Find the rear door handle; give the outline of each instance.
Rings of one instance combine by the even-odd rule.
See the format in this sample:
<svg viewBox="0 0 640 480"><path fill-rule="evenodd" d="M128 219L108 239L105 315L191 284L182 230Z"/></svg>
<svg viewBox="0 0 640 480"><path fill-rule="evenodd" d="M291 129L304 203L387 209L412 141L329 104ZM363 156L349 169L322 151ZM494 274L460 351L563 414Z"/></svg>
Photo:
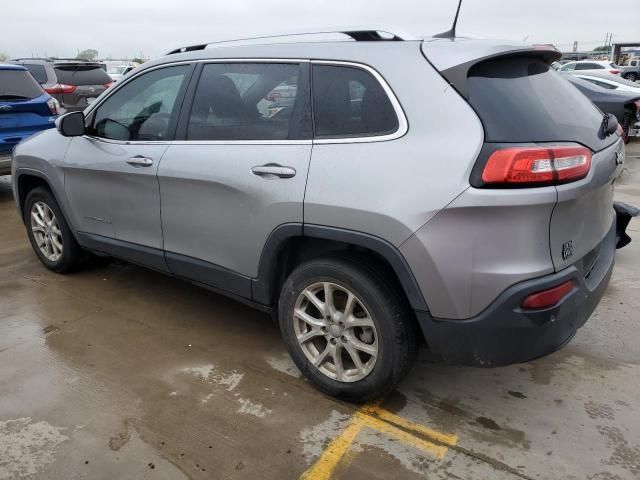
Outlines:
<svg viewBox="0 0 640 480"><path fill-rule="evenodd" d="M296 170L291 167L283 166L274 163L270 163L265 165L259 166L254 166L251 170L253 174L260 176L267 179L284 178L290 178L296 176Z"/></svg>
<svg viewBox="0 0 640 480"><path fill-rule="evenodd" d="M127 159L126 162L131 165L138 167L147 167L153 165L153 160L150 158L139 155L137 155Z"/></svg>

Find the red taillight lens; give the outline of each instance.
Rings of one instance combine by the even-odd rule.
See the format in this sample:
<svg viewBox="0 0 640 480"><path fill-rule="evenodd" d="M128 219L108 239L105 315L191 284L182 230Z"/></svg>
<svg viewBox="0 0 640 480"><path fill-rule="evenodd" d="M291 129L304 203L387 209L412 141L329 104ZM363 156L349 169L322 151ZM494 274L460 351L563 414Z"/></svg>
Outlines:
<svg viewBox="0 0 640 480"><path fill-rule="evenodd" d="M616 75L620 73L622 71L618 69L611 69L610 68L609 73L613 74L617 74Z"/></svg>
<svg viewBox="0 0 640 480"><path fill-rule="evenodd" d="M553 288L532 294L528 296L522 301L522 309L533 310L544 309L552 307L557 304L572 291L574 286L573 281L570 280L562 284Z"/></svg>
<svg viewBox="0 0 640 480"><path fill-rule="evenodd" d="M76 90L76 86L66 84L58 83L50 87L46 88L45 87L45 91L50 94L68 94L72 93Z"/></svg>
<svg viewBox="0 0 640 480"><path fill-rule="evenodd" d="M488 159L482 174L482 179L485 184L494 185L557 184L570 182L583 178L588 174L591 163L591 153L587 148L578 146L555 146L546 148L532 147L515 147L496 150Z"/></svg>
<svg viewBox="0 0 640 480"><path fill-rule="evenodd" d="M102 86L106 89L107 89L112 86L114 82L109 82L105 84Z"/></svg>

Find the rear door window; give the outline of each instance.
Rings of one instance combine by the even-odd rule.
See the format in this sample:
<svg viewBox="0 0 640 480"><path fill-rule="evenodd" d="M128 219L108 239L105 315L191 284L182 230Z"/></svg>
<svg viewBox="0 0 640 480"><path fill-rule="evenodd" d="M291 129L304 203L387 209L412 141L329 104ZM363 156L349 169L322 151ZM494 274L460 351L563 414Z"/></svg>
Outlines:
<svg viewBox="0 0 640 480"><path fill-rule="evenodd" d="M48 78L47 75L46 70L44 66L39 64L28 64L26 63L22 66L26 67L38 83L43 84L47 83Z"/></svg>
<svg viewBox="0 0 640 480"><path fill-rule="evenodd" d="M469 101L480 117L484 126L486 142L550 142L557 141L581 143L597 151L607 146L618 138L614 135L604 138L598 138L603 115L585 96L562 76L541 60L525 56L496 59L479 63L470 70L468 80Z"/></svg>
<svg viewBox="0 0 640 480"><path fill-rule="evenodd" d="M302 120L309 109L308 88L303 88L304 79L300 75L301 68L299 64L272 63L212 63L204 65L193 100L187 128L187 140L278 140L310 138L310 131L305 132Z"/></svg>
<svg viewBox="0 0 640 480"><path fill-rule="evenodd" d="M580 64L576 64L576 66L575 70L588 70L599 69L603 69L604 67L598 64L590 63L578 63Z"/></svg>
<svg viewBox="0 0 640 480"><path fill-rule="evenodd" d="M390 100L380 83L372 74L361 68L345 66L315 64L313 68L312 86L315 133L316 138L348 138L386 135L395 132L399 126L398 118Z"/></svg>
<svg viewBox="0 0 640 480"><path fill-rule="evenodd" d="M111 82L111 79L107 73L98 65L93 66L89 65L59 65L55 67L55 71L58 83L78 86L93 85L103 85Z"/></svg>
<svg viewBox="0 0 640 480"><path fill-rule="evenodd" d="M25 100L36 98L44 93L43 89L35 80L29 72L25 70L16 70L10 69L4 70L0 69L0 101Z"/></svg>

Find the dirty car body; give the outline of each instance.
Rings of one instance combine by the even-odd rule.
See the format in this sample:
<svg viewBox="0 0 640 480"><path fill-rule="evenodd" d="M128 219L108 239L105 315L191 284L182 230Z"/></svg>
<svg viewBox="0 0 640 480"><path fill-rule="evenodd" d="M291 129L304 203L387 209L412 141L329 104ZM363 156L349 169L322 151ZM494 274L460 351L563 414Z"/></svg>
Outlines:
<svg viewBox="0 0 640 480"><path fill-rule="evenodd" d="M193 282L276 314L294 362L324 391L343 398L362 400L390 389L408 369L417 339L412 325L419 325L428 347L446 361L487 366L526 361L559 349L583 325L601 298L612 272L616 243L616 218L612 192L625 156L620 135L602 129L602 113L549 66L560 55L553 48L465 39L379 37L375 31L356 31L337 41L248 42L223 48L187 47L145 64L104 94L82 114L61 118L58 130L41 135L18 147L14 156L14 195L29 230L29 189L36 186L50 189L76 243L83 249L128 260ZM269 92L283 85L296 93L289 109L274 108ZM380 287L372 297L358 279L372 279ZM152 90L138 98L158 77L169 94ZM338 290L345 295L346 306L329 305ZM132 97L132 122L121 112ZM383 370L401 357L391 373ZM354 303L359 311L344 317Z"/></svg>

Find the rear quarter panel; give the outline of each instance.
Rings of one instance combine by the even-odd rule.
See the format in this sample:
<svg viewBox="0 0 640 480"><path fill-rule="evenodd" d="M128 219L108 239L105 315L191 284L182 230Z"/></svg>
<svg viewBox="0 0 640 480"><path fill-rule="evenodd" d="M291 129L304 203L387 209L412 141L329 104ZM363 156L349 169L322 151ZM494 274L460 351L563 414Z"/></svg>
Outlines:
<svg viewBox="0 0 640 480"><path fill-rule="evenodd" d="M468 175L484 141L482 125L474 111L425 59L417 42L389 42L376 49L360 51L353 59L343 57L338 59L366 64L378 71L394 92L405 113L408 123L408 131L403 137L393 140L363 143L314 144L305 200L304 223L324 225L364 232L381 237L397 247L469 186Z"/></svg>

